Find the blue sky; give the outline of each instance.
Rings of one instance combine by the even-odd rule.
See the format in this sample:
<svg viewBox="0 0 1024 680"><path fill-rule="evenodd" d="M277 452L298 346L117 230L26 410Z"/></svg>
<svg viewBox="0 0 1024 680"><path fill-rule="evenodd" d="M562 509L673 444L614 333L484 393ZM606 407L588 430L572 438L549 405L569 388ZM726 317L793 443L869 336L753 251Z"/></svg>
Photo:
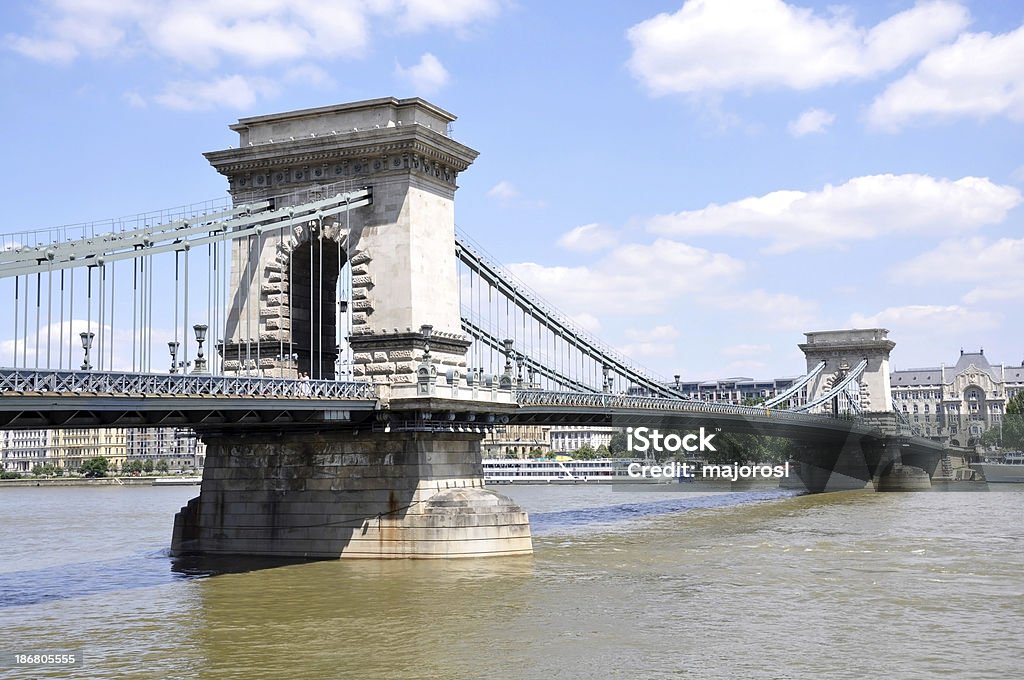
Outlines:
<svg viewBox="0 0 1024 680"><path fill-rule="evenodd" d="M200 154L237 142L226 126L240 117L383 96L421 96L458 115L453 136L482 153L460 180L456 222L525 281L587 328L661 374L694 378L793 375L805 368L797 345L804 331L881 325L890 329L899 369L955 361L961 346L1016 365L1024 359L1024 210L1021 206L1024 183L1024 5L1009 0L984 2L885 0L852 3L749 0L577 3L488 0L238 1L44 0L3 3L0 36L6 162L0 171L8 196L2 232L124 215L223 196L227 185Z"/></svg>

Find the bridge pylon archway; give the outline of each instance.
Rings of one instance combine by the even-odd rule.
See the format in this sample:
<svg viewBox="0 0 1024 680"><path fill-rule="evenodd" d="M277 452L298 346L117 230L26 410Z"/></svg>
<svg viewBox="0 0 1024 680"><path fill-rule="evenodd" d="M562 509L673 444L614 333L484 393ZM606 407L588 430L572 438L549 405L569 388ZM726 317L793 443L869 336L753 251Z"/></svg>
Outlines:
<svg viewBox="0 0 1024 680"><path fill-rule="evenodd" d="M455 116L421 99L386 98L242 119L230 127L239 134L238 146L204 154L217 171L226 176L235 205L271 199L278 210L367 186L372 192L372 204L334 217L310 221L309 230L321 229L341 246L351 267L351 330L347 336L354 378L366 377L380 383L412 383L427 341L420 329L430 326L429 345L434 362L464 370L467 341L462 331L456 264L454 202L458 174L468 168L479 153L449 137L448 129ZM250 338L261 340L258 367L268 375L293 375L298 372L332 374L336 345L324 338L319 359L307 357L309 323L300 318L305 308L288 309L287 270L292 250L318 234L277 232L237 241L233 246L229 306L222 351L227 369L239 370L239 348L251 346ZM310 311L326 325L331 315L313 304ZM281 356L281 346L295 346L299 359ZM311 351L317 352L316 332Z"/></svg>

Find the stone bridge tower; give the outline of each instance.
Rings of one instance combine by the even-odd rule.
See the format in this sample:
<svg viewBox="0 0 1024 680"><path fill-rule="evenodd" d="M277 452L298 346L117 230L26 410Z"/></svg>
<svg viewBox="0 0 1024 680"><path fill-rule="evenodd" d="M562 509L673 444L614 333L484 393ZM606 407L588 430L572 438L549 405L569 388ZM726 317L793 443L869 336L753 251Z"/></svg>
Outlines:
<svg viewBox="0 0 1024 680"><path fill-rule="evenodd" d="M227 370L256 365L271 376L333 378L338 340L337 284L345 266L351 266L351 344L355 376L379 383L373 420L354 421L345 411L315 414L307 421L280 426L272 421L196 428L208 447L201 493L176 516L171 552L176 555L250 555L307 558L427 558L530 554L532 547L528 517L513 501L484 488L480 443L486 431L516 409L510 390L462 378L467 341L461 331L454 228L454 196L458 174L469 166L478 153L447 136L452 115L424 100L387 98L243 119L231 127L239 134L239 147L205 154L213 166L228 178L235 205L271 199L278 210L369 187L373 201L335 217L324 215L233 241L230 301L222 350ZM250 337L260 341L255 358Z"/></svg>
<svg viewBox="0 0 1024 680"><path fill-rule="evenodd" d="M807 341L799 345L806 357L808 373L822 361L826 362L825 369L808 384L808 401L812 400L826 392L848 372L863 360L867 359L867 366L859 381L862 410L869 412L892 412L890 384L889 357L895 343L887 338L888 329L854 329L804 333Z"/></svg>
<svg viewBox="0 0 1024 680"><path fill-rule="evenodd" d="M334 378L339 315L335 303L339 273L347 260L351 267L352 289L351 343L355 375L381 382L413 382L425 340L420 327L431 325L430 349L435 361L450 367L462 367L468 341L462 336L454 245L454 195L458 176L479 154L447 135L453 115L421 99L378 99L241 119L230 128L239 134L238 147L204 154L213 166L226 176L236 205L275 197L278 208L365 187L372 189L372 205L294 228L234 242L229 307L222 351L226 368L240 370L243 360L273 376L295 377L304 372L315 378ZM258 355L248 338L261 340Z"/></svg>

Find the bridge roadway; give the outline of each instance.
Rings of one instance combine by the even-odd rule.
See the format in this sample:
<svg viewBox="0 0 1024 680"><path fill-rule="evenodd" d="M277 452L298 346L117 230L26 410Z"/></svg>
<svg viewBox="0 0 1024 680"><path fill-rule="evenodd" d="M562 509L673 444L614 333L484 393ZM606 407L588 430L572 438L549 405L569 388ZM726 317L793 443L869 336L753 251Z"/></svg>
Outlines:
<svg viewBox="0 0 1024 680"><path fill-rule="evenodd" d="M365 420L380 408L374 386L370 383L317 380L301 380L257 377L79 371L0 369L0 429L84 428L109 427L225 426L246 427L269 425L356 421Z"/></svg>
<svg viewBox="0 0 1024 680"><path fill-rule="evenodd" d="M223 426L248 427L271 424L323 424L329 422L338 428L377 419L376 414L386 411L372 383L325 380L300 380L262 377L75 371L0 369L0 428L21 429L106 427ZM807 442L830 442L850 438L877 440L896 435L917 449L941 451L943 445L905 432L886 431L875 424L852 418L790 412L786 410L657 397L531 390L516 390L513 410L502 409L513 424L551 425L638 426L684 428L700 426L720 428L725 432L780 436ZM446 402L453 412L460 407L458 402ZM454 419L464 421L461 413Z"/></svg>

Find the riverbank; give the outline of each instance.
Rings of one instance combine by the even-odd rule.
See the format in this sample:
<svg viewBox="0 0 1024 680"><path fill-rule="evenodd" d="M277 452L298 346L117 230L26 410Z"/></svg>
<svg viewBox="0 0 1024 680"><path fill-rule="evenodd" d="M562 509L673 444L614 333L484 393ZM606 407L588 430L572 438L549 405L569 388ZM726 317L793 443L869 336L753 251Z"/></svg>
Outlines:
<svg viewBox="0 0 1024 680"><path fill-rule="evenodd" d="M94 486L153 486L176 485L198 485L202 478L190 477L160 476L149 476L147 477L113 477L91 478L80 477L60 478L26 478L10 480L0 480L0 488L51 487Z"/></svg>

